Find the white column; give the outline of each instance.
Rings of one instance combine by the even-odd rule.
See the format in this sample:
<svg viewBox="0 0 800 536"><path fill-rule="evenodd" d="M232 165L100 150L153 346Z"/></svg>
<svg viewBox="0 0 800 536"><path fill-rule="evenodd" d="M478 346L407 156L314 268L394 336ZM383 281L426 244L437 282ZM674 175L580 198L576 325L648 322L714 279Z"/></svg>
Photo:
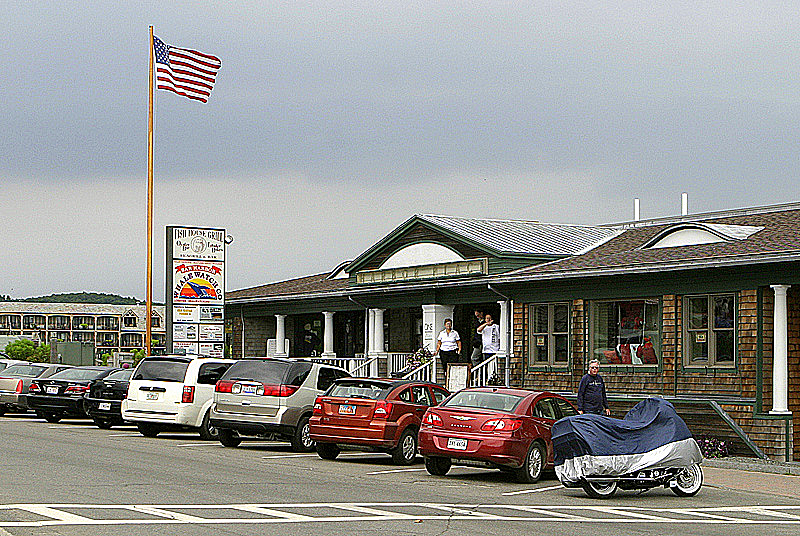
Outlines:
<svg viewBox="0 0 800 536"><path fill-rule="evenodd" d="M375 309L370 308L368 311L368 351L369 357L376 352L375 339Z"/></svg>
<svg viewBox="0 0 800 536"><path fill-rule="evenodd" d="M771 414L790 414L788 407L788 344L787 291L790 285L771 285L775 295L774 303L773 338L773 366L772 405Z"/></svg>
<svg viewBox="0 0 800 536"><path fill-rule="evenodd" d="M325 311L327 312L323 312L324 318L323 347L322 357L330 359L337 357L334 351L333 318L334 312Z"/></svg>
<svg viewBox="0 0 800 536"><path fill-rule="evenodd" d="M436 350L437 338L439 333L444 327L444 320L448 318L452 319L454 307L452 306L437 304L422 305L423 315L423 346L427 348L432 352ZM467 344L469 347L469 342L471 338L471 333L464 333L458 332L463 344Z"/></svg>
<svg viewBox="0 0 800 536"><path fill-rule="evenodd" d="M276 314L276 346L275 357L288 357L288 348L285 348L285 321L286 315Z"/></svg>
<svg viewBox="0 0 800 536"><path fill-rule="evenodd" d="M502 359L504 370L504 381L508 385L510 378L509 356L510 354L509 349L510 317L510 303L508 300L498 301L500 308L499 330L500 332L500 351L497 355L498 359Z"/></svg>
<svg viewBox="0 0 800 536"><path fill-rule="evenodd" d="M379 354L384 353L384 315L385 309L375 309L375 316L374 314L375 322L375 352Z"/></svg>

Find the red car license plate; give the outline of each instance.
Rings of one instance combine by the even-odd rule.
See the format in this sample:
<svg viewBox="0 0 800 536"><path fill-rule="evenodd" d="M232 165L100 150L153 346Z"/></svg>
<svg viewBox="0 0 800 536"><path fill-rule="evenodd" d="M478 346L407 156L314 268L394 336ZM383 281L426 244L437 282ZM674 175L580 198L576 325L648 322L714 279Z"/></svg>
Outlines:
<svg viewBox="0 0 800 536"><path fill-rule="evenodd" d="M339 414L344 415L355 415L356 411L356 406L354 405L340 405L339 408Z"/></svg>

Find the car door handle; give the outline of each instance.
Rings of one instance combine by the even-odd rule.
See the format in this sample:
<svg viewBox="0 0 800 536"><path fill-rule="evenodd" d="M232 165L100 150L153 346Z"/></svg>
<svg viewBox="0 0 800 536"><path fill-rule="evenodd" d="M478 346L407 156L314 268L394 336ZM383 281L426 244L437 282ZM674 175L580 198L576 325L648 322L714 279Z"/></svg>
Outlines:
<svg viewBox="0 0 800 536"><path fill-rule="evenodd" d="M243 400L241 403L242 406L250 406L251 404L251 402L246 400Z"/></svg>

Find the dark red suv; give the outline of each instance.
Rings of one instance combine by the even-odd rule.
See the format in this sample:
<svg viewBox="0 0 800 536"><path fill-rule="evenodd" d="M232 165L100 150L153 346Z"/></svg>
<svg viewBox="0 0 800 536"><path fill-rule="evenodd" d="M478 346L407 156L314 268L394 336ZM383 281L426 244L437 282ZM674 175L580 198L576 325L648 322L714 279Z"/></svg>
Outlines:
<svg viewBox="0 0 800 536"><path fill-rule="evenodd" d="M555 421L563 417L578 414L573 405L564 398L556 394L498 387L479 387L459 391L439 406L431 409L424 416L419 436L420 453L424 455L426 468L430 474L442 476L448 472L452 464L490 466L513 473L518 481L531 483L539 480L544 469L553 466L553 448L550 431Z"/></svg>
<svg viewBox="0 0 800 536"><path fill-rule="evenodd" d="M376 451L389 453L396 464L408 465L414 463L417 452L417 436L423 415L429 406L437 405L449 395L448 391L436 384L409 380L370 378L343 378L335 381L325 394L317 398L310 421L309 435L316 443L316 451L322 459L335 459L340 451L339 444L368 448Z"/></svg>

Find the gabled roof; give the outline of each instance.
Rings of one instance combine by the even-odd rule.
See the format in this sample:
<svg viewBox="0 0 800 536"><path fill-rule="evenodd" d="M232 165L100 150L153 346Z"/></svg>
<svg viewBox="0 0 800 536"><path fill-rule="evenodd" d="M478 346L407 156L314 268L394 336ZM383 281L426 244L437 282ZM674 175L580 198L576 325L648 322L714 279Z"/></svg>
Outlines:
<svg viewBox="0 0 800 536"><path fill-rule="evenodd" d="M717 217L708 213L703 221L694 216L691 221L701 223L706 227L726 236L726 240L714 243L648 249L644 247L671 230L685 225L685 220L650 222L626 228L622 233L599 246L582 254L518 270L508 276L535 279L542 277L551 277L559 274L565 277L639 271L655 267L690 268L721 264L732 265L773 260L800 260L800 206L793 209L780 209L772 212L748 210L736 215L727 210L724 217Z"/></svg>
<svg viewBox="0 0 800 536"><path fill-rule="evenodd" d="M233 301L241 299L274 296L297 295L320 293L342 289L348 286L349 279L337 279L329 278L331 272L306 276L228 292L226 296L226 301Z"/></svg>
<svg viewBox="0 0 800 536"><path fill-rule="evenodd" d="M557 258L576 254L591 248L616 235L621 231L613 227L549 223L535 221L469 218L424 214L417 214L407 220L366 251L353 260L346 270L349 272L356 271L371 258L404 234L413 226L418 224L483 251L490 256L521 256Z"/></svg>

